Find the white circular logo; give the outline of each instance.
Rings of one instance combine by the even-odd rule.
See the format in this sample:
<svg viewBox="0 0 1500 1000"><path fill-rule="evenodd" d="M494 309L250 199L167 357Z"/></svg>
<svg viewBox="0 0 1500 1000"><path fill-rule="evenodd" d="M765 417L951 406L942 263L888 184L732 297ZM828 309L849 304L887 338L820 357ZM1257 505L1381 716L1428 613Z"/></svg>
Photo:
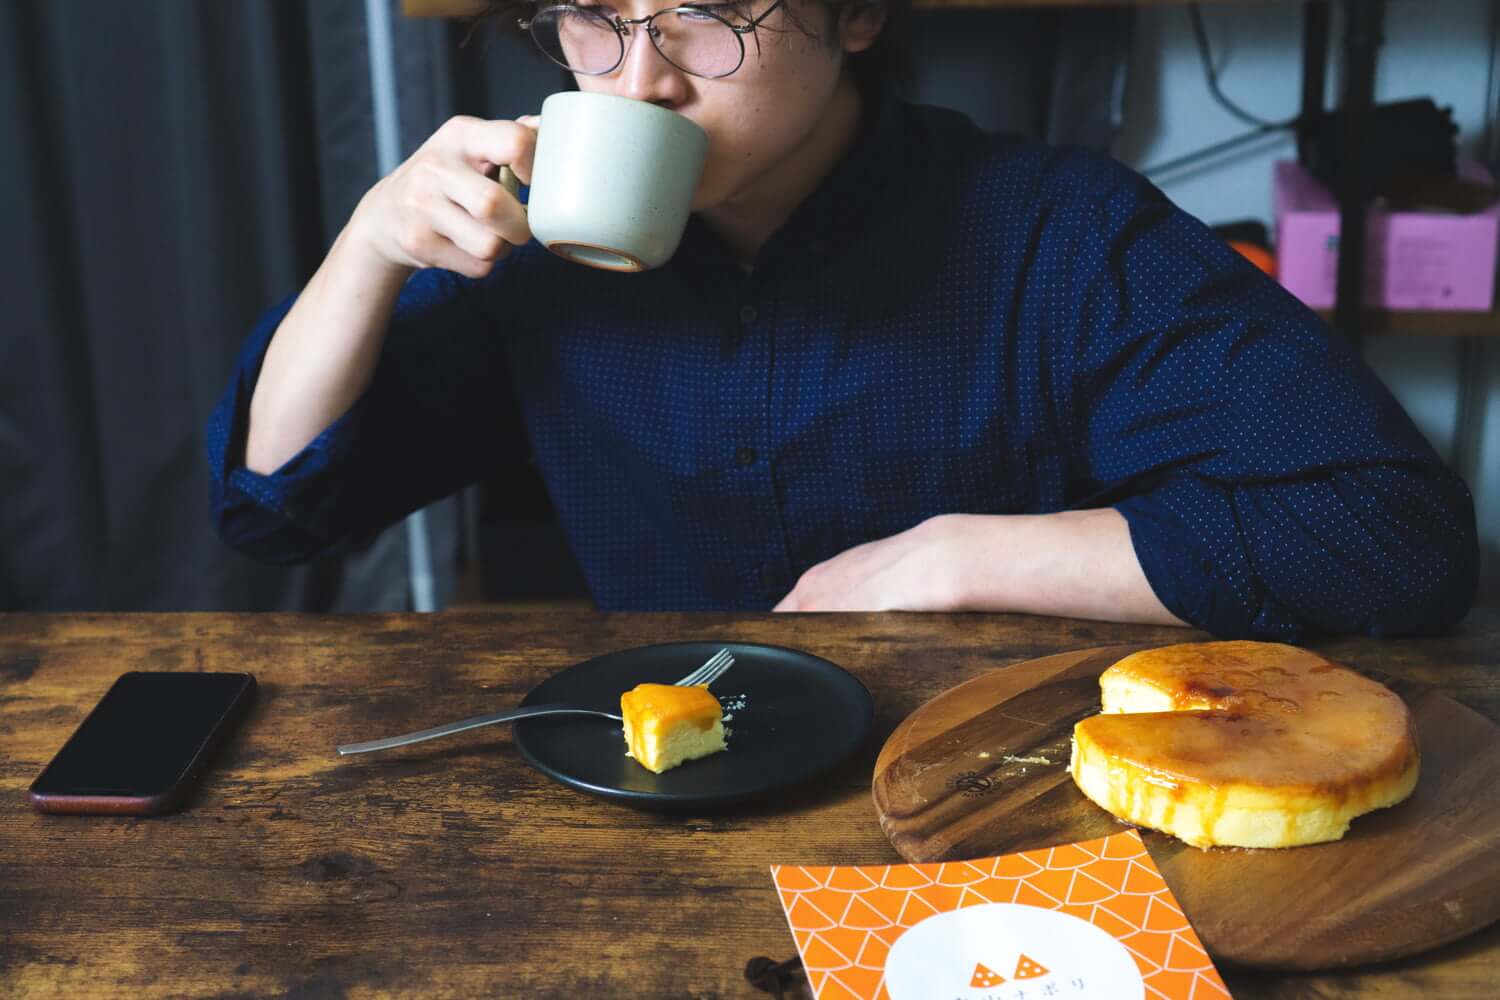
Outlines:
<svg viewBox="0 0 1500 1000"><path fill-rule="evenodd" d="M991 903L940 913L919 922L897 939L886 958L885 981L892 1000L1101 1000L1144 1000L1144 982L1132 956L1118 940L1084 920L1059 911L1019 904Z"/></svg>

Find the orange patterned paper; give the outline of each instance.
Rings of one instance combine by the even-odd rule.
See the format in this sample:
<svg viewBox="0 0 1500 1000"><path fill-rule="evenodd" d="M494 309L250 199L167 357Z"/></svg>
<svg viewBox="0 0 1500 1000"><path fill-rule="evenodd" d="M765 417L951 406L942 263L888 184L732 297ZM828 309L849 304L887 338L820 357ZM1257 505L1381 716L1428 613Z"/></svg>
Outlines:
<svg viewBox="0 0 1500 1000"><path fill-rule="evenodd" d="M1088 997L1212 1000L1229 993L1134 829L1103 839L966 862L860 867L772 866L772 874L817 1000L902 1000L923 997L958 1000L1081 1000Z"/></svg>

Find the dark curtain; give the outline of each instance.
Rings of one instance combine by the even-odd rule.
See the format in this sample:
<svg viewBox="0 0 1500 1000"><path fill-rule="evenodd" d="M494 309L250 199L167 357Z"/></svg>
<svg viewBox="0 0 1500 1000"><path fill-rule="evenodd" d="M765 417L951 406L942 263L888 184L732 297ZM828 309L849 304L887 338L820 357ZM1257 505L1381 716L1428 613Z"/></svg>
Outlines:
<svg viewBox="0 0 1500 1000"><path fill-rule="evenodd" d="M223 548L208 522L202 427L228 376L237 347L261 311L305 282L364 191L377 179L363 5L352 3L233 3L6 0L0 7L0 175L0 233L6 265L0 280L0 609L399 609L408 605L405 537L399 526L364 548L291 570L258 565ZM412 149L451 105L448 24L396 20L403 148ZM451 504L430 513L442 589L451 586L458 524Z"/></svg>
<svg viewBox="0 0 1500 1000"><path fill-rule="evenodd" d="M0 349L0 540L0 604L13 608L175 608L297 605L322 599L337 585L338 566L331 562L290 573L246 565L216 543L207 520L201 426L227 374L237 339L260 309L308 275L324 237L313 118L304 101L311 86L308 25L299 8L266 4L9 2L0 8L0 143L0 196L4 205L4 342Z"/></svg>
<svg viewBox="0 0 1500 1000"><path fill-rule="evenodd" d="M409 606L405 538L399 525L361 551L337 553L295 569L260 566L223 548L208 522L203 427L242 339L263 309L305 282L377 173L363 4L351 3L0 0L0 377L0 610L395 609ZM913 28L918 61L912 97L964 107L984 125L1104 145L1114 128L1106 92L1066 80L1066 51L1079 51L1060 13L997 13L919 16ZM402 151L408 153L453 112L505 118L533 110L562 80L519 41L489 30L461 49L464 24L396 18L395 38ZM438 505L430 514L441 599L448 594L462 553L485 552L491 592L516 595L578 588L534 472L501 469L480 503ZM1089 44L1129 52L1113 20L1107 31L1084 31ZM562 570L531 569L552 559ZM1101 67L1096 51L1082 65Z"/></svg>

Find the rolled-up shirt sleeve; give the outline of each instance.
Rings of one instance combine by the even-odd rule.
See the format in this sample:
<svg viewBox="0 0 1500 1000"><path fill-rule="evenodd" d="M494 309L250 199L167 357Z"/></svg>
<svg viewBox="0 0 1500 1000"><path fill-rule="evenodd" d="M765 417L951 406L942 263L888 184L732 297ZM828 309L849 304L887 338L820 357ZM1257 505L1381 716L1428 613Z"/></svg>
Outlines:
<svg viewBox="0 0 1500 1000"><path fill-rule="evenodd" d="M1473 499L1461 478L1446 467L1368 365L1320 319L1139 178L1129 175L1116 184L1079 240L1074 399L1086 454L1079 456L1099 500L1122 513L1144 574L1161 602L1179 617L1218 636L1296 641L1322 634L1394 635L1437 631L1452 626L1470 609L1477 584L1478 554Z"/></svg>
<svg viewBox="0 0 1500 1000"><path fill-rule="evenodd" d="M415 273L402 291L371 384L348 411L274 472L262 476L243 465L250 403L269 341L295 299L280 303L261 318L243 346L228 387L212 414L207 427L211 512L219 533L228 545L260 561L283 564L301 561L341 544L361 542L401 517L480 478L500 461L525 457L525 438L498 329L481 303L478 285L451 272L430 270Z"/></svg>

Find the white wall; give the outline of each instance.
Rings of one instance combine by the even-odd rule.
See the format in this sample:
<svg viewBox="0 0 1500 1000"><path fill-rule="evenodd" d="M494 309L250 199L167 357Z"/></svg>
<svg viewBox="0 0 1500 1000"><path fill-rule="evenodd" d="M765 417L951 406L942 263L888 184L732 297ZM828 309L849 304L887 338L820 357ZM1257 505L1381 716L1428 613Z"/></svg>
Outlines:
<svg viewBox="0 0 1500 1000"><path fill-rule="evenodd" d="M1391 336L1366 339L1365 355L1442 455L1455 463L1473 489L1485 553L1486 600L1500 600L1500 340ZM1492 21L1496 0L1391 0L1377 81L1377 101L1426 96L1453 110L1463 152L1482 158L1491 151L1485 118L1491 99ZM1186 7L1146 7L1139 12L1127 126L1114 152L1140 170L1249 130L1216 103L1206 86ZM1267 119L1284 120L1298 113L1301 87L1301 6L1297 4L1208 6L1202 9L1225 93L1248 111ZM1270 179L1273 160L1296 155L1291 136L1271 139L1208 166L1157 181L1181 207L1211 224L1251 217L1270 223ZM1466 436L1459 434L1459 384L1465 370L1479 370ZM1337 56L1343 30L1336 15L1330 32L1335 56L1329 71L1329 103L1336 101L1340 73Z"/></svg>

